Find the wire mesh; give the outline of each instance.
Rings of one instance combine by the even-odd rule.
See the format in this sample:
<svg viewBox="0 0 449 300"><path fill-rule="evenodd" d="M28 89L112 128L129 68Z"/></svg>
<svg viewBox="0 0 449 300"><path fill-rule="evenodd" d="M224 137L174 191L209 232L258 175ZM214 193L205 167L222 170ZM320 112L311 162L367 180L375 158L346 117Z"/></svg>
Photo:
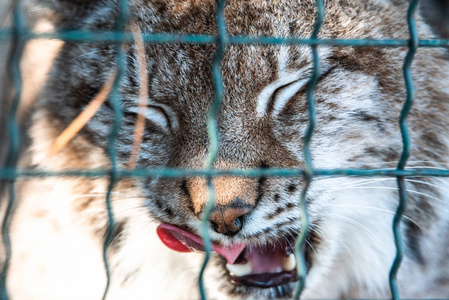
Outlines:
<svg viewBox="0 0 449 300"><path fill-rule="evenodd" d="M213 76L215 91L215 97L207 117L207 129L210 143L208 155L205 164L205 169L211 171L213 170L213 166L217 157L219 149L219 135L216 117L222 101L223 93L222 78L220 66L227 43L228 38L224 16L224 11L226 0L219 0L217 8L217 16L218 36L216 41L217 45L217 50L213 62ZM203 238L205 246L205 257L199 273L198 283L201 299L207 299L206 291L204 285L204 273L210 258L212 242L209 233L209 219L215 205L215 194L211 176L207 176L207 180L208 200L205 206L201 222L201 237Z"/></svg>
<svg viewBox="0 0 449 300"><path fill-rule="evenodd" d="M313 71L306 90L306 97L308 106L309 122L305 135L303 143L304 162L305 166L303 180L304 178L304 185L301 191L299 205L301 209L301 231L298 236L295 246L295 255L299 260L299 264L297 269L299 281L298 286L294 295L294 299L298 300L302 292L305 287L305 283L307 270L304 250L306 239L309 234L310 228L309 219L306 207L306 197L308 189L314 176L313 171L312 158L310 148L310 143L316 124L316 116L314 99L313 94L320 76L320 60L317 45L311 45L313 66ZM316 0L317 9L316 18L313 31L311 35L311 39L317 39L319 32L324 20L324 4L323 0Z"/></svg>
<svg viewBox="0 0 449 300"><path fill-rule="evenodd" d="M414 89L411 71L411 65L418 46L418 35L416 26L414 16L419 0L413 0L410 3L407 15L408 26L410 34L409 49L405 58L403 68L403 72L405 83L407 96L401 112L399 121L402 138L403 150L399 161L397 167L398 170L403 170L410 155L410 141L407 123L407 118L412 106L414 99ZM405 184L405 180L403 176L398 176L397 181L399 193L399 204L393 220L393 226L394 240L396 248L396 254L389 275L390 288L393 299L399 299L399 293L396 281L397 273L403 257L403 247L400 229L400 223L407 204L407 196Z"/></svg>
<svg viewBox="0 0 449 300"><path fill-rule="evenodd" d="M105 203L108 217L108 226L106 235L103 246L103 258L107 281L102 299L106 299L109 290L111 279L111 274L108 259L108 250L113 238L113 234L115 230L116 225L111 203L111 197L113 189L117 179L118 179L117 174L118 165L117 160L117 154L115 146L115 142L118 135L123 114L120 103L119 83L124 70L124 56L122 48L122 42L117 39L115 47L117 64L117 75L114 82L111 94L111 100L114 116L113 123L109 137L107 149L111 165L110 174ZM114 34L119 34L124 31L124 29L129 17L128 0L120 0L119 3L120 8L119 15Z"/></svg>
<svg viewBox="0 0 449 300"><path fill-rule="evenodd" d="M115 141L120 127L122 116L119 98L119 80L124 67L122 43L133 41L133 35L123 31L129 16L127 0L119 0L120 14L115 32L99 32L71 31L34 34L27 26L21 12L20 2L16 1L13 10L13 23L11 28L0 30L0 40L11 40L13 44L10 59L10 75L13 80L14 94L8 120L8 128L10 148L6 165L0 169L0 178L9 184L6 212L1 228L6 257L3 264L0 280L0 299L8 299L6 287L7 274L12 250L9 234L9 227L15 203L14 182L17 178L36 177L80 176L91 177L108 177L109 181L105 203L109 222L103 249L103 256L107 282L103 298L106 298L110 282L110 268L108 262L108 250L115 226L115 222L111 204L111 193L116 181L122 178L133 177L150 177L154 176L172 178L191 176L206 176L209 198L202 218L201 235L205 242L205 258L199 274L198 284L201 298L207 299L203 276L211 254L211 239L208 232L208 220L214 206L215 200L212 178L226 175L252 177L272 176L295 177L302 176L305 183L302 190L300 200L302 229L294 249L299 260L298 272L299 284L294 297L298 300L305 285L306 271L303 249L309 226L305 200L308 187L313 177L346 176L388 176L397 178L399 194L399 203L393 222L394 239L396 247L396 255L389 276L392 297L398 300L399 294L396 282L396 276L403 254L403 248L399 229L402 215L405 209L407 197L404 178L414 176L432 176L449 177L449 170L439 169L405 169L410 150L410 142L407 125L407 118L414 99L414 93L411 66L417 47L449 47L449 40L419 40L414 16L419 0L412 0L409 5L407 20L409 26L410 40L390 39L369 40L365 39L318 39L319 30L324 19L324 0L316 0L317 15L313 32L310 38L230 36L227 33L224 15L226 0L217 1L217 19L218 36L200 35L160 34L146 33L142 36L145 43L176 43L217 44L217 50L213 63L213 76L215 91L215 98L208 115L207 126L209 137L209 152L204 168L196 170L163 168L159 169L140 169L132 170L118 168ZM20 146L17 113L22 86L19 66L23 49L27 40L38 38L62 40L76 42L115 42L116 46L118 75L114 84L111 101L114 112L114 120L108 143L108 154L112 167L108 170L78 170L59 172L51 172L39 170L17 169L18 154ZM219 139L216 118L223 94L222 78L220 64L227 44L264 45L307 45L311 47L313 60L313 72L306 91L309 116L309 123L304 137L303 148L305 165L305 169L254 169L214 170L213 166L218 153ZM320 63L317 46L328 47L334 46L341 47L409 47L403 66L407 97L399 118L402 139L403 151L396 169L314 169L309 145L316 122L316 116L313 93L319 77Z"/></svg>
<svg viewBox="0 0 449 300"><path fill-rule="evenodd" d="M20 61L24 48L27 39L23 36L23 32L26 27L25 22L20 10L19 3L16 2L13 11L12 45L9 63L9 69L14 87L14 92L7 121L7 126L9 134L9 149L6 163L6 167L11 169L13 176L8 179L8 200L6 204L5 214L1 224L2 239L4 248L5 256L0 275L0 295L1 299L8 299L6 287L7 274L10 263L11 255L11 243L9 234L9 230L11 222L11 218L15 207L15 197L14 182L16 179L15 170L19 157L20 138L19 127L17 120L17 116L22 90L22 79L20 71Z"/></svg>

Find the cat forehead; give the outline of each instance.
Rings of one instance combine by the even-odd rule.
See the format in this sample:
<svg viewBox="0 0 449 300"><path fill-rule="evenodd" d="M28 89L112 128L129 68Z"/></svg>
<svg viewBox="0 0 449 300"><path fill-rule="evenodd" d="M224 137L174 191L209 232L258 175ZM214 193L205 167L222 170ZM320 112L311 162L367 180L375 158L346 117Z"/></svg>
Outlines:
<svg viewBox="0 0 449 300"><path fill-rule="evenodd" d="M224 12L226 29L230 35L269 36L286 36L309 37L313 29L315 22L317 4L315 0L303 0L299 1L283 0L272 1L260 0L227 0ZM392 25L406 27L406 23L402 17L408 1L404 0L334 0L325 2L325 19L320 33L327 32L330 36L341 35L349 38L358 35L370 35L370 31L380 34L379 27L383 28L385 32L394 32ZM190 34L217 34L217 0L151 0L135 0L131 2L132 10L136 18L148 31L159 32L172 32ZM385 14L381 19L378 14Z"/></svg>
<svg viewBox="0 0 449 300"><path fill-rule="evenodd" d="M310 46L230 45L226 46L225 54L220 64L224 89L223 106L235 110L256 112L258 117L265 115L269 106L273 104L274 112L279 112L295 92L302 88L310 74ZM180 110L187 108L189 115L203 115L214 98L214 87L217 83L212 80L212 62L217 49L215 44L203 45L188 44L162 45L148 45L152 49L148 59L153 60L154 69L150 69L152 96L177 105ZM296 1L279 1L271 2L255 0L251 1L241 1L229 0L224 13L229 35L274 36L309 36L315 20L316 4L314 0ZM217 35L216 20L216 1L149 1L136 10L138 16L140 8L146 15L140 18L143 31L158 32L174 32L186 34L192 33ZM365 4L382 5L387 1L348 1L331 1L326 3L326 18L333 21L324 23L321 31L324 36L329 35L338 28L352 23L357 24L356 18L364 18L363 14L370 14L370 7ZM348 7L359 7L360 14L353 16L353 22L349 22L349 15L341 11L343 3ZM279 88L289 84L293 85L279 93L276 103L270 103L272 96ZM363 26L368 31L369 24ZM373 26L380 25L373 21ZM154 18L150 19L152 12ZM350 29L347 34L352 34ZM357 34L362 34L358 29Z"/></svg>
<svg viewBox="0 0 449 300"><path fill-rule="evenodd" d="M214 98L215 84L222 84L224 89L223 106L231 105L235 111L249 107L261 114L265 111L271 96L277 89L295 82L290 93L280 93L280 96L287 96L302 84L310 77L311 69L310 49L306 46L276 46L232 45L227 48L220 64L220 68L222 76L221 83L214 82L212 78L212 67L213 59L216 49L207 46L201 47L187 45L172 47L165 50L166 54L153 52L149 57L152 61L149 68L151 92L153 97L189 107L197 103L203 108L207 107ZM323 59L328 55L328 49L324 48L319 51Z"/></svg>
<svg viewBox="0 0 449 300"><path fill-rule="evenodd" d="M287 0L270 1L258 0L243 1L239 0L227 0L224 12L224 16L226 21L227 29L230 34L286 34L285 30L289 25L289 21L293 19L300 20L302 27L307 23L313 24L316 4L314 0L291 1ZM131 2L132 10L139 20L155 30L167 31L174 30L185 33L206 33L217 34L217 28L216 11L217 9L217 0L192 0L188 1L180 0L155 0L151 1L141 0L135 0ZM300 10L302 15L297 15Z"/></svg>

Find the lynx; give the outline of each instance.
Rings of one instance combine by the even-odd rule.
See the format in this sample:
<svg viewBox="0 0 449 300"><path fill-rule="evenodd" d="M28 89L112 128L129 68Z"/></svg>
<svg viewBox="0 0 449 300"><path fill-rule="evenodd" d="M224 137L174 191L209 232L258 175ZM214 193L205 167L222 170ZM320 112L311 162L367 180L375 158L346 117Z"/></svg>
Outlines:
<svg viewBox="0 0 449 300"><path fill-rule="evenodd" d="M105 206L108 177L50 177L20 179L16 182L17 204L11 226L12 259L7 279L8 292L12 299L100 299L107 283L101 253L109 222ZM154 177L118 178L110 197L117 227L108 254L112 282L106 299L198 299L197 274L204 257L199 230L208 194L204 177L166 178ZM303 140L309 117L305 92L313 69L310 47L306 45L251 45L231 44L226 47L221 65L224 95L217 117L220 145L213 168L217 170L259 168L304 168ZM261 177L223 176L212 179L217 202L210 217L210 233L214 253L204 276L208 295L211 299L272 299L291 298L298 284L296 259L292 249L301 228L299 201L304 181L303 177ZM314 93L317 115L317 125L311 143L314 168L324 169L347 168L395 168L402 151L402 143L398 120L406 95L402 67L407 48L343 47L319 46L320 77ZM302 298L386 298L391 297L388 276L396 252L391 225L398 203L396 177L315 177L308 190L306 202L311 224L306 246L307 276ZM108 99L75 137L58 154L50 155L54 141L99 92L117 65L115 43L66 41L58 51L46 81L32 110L27 131L30 141L22 156L20 167L48 171L107 169L111 167L108 152L108 140L114 117L113 103ZM215 95L211 64L218 47L214 44L145 43L145 52L148 95L145 117L145 128L137 163L137 169L179 168L202 169L206 161L210 144L205 120ZM445 178L429 177L406 177L408 205L401 223L405 255L398 274L400 296L406 298L447 298L449 294L448 182ZM408 168L447 168L449 161L449 66L446 49L419 47L412 66L416 100L408 120L412 143ZM409 0L327 0L325 4L325 19L318 37L348 39L409 39L406 17ZM229 35L292 37L310 37L315 23L316 5L314 0L289 1L228 0L224 14ZM144 33L195 34L217 35L216 0L129 0L130 16L125 28L130 33L135 25ZM119 82L118 96L123 115L115 145L118 167L127 169L133 144L142 82L139 73L140 62L134 41L123 43L125 68ZM114 30L119 16L119 4L116 0L94 1L45 0L40 4L51 10L56 29ZM417 11L416 20L420 38L435 38L431 29Z"/></svg>

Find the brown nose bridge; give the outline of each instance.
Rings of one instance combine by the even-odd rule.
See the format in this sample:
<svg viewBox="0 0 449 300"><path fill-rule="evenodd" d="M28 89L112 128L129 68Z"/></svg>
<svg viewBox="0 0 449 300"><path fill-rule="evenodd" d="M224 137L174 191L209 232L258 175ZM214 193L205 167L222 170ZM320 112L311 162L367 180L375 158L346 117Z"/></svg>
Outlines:
<svg viewBox="0 0 449 300"><path fill-rule="evenodd" d="M223 176L214 178L212 181L214 188L216 205L223 207L227 206L237 199L241 208L242 206L249 207L255 207L257 196L257 179L240 177ZM197 177L187 180L187 185L195 213L197 214L201 212L208 199L208 193L206 179Z"/></svg>

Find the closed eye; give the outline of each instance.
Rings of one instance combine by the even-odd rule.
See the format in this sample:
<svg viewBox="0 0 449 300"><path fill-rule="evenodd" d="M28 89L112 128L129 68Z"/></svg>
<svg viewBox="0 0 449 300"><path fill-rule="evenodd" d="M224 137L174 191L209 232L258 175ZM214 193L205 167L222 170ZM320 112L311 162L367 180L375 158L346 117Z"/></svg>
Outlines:
<svg viewBox="0 0 449 300"><path fill-rule="evenodd" d="M288 103L290 99L303 90L304 90L310 80L310 75L303 71L304 72L289 74L275 82L267 86L259 95L257 102L257 116L262 117L267 114L271 114L275 117L278 116ZM320 80L327 76L335 67L328 67L320 76Z"/></svg>
<svg viewBox="0 0 449 300"><path fill-rule="evenodd" d="M177 129L178 125L177 119L175 113L171 108L166 105L158 103L152 103L144 108L145 112L145 119L151 122L165 133L168 134L172 131ZM125 109L125 112L136 114L139 114L139 107L133 106L135 107L129 107Z"/></svg>
<svg viewBox="0 0 449 300"><path fill-rule="evenodd" d="M309 79L302 79L291 83L286 85L279 88L273 93L272 98L272 102L268 109L268 113L272 113L274 117L278 115L282 110L291 98L299 92L304 89Z"/></svg>
<svg viewBox="0 0 449 300"><path fill-rule="evenodd" d="M275 113L280 111L287 102L293 96L307 83L308 79L308 72L304 71L299 72L287 74L278 80L272 83L265 87L259 95L257 99L257 103L256 112L258 117L262 117L268 113L272 111Z"/></svg>

